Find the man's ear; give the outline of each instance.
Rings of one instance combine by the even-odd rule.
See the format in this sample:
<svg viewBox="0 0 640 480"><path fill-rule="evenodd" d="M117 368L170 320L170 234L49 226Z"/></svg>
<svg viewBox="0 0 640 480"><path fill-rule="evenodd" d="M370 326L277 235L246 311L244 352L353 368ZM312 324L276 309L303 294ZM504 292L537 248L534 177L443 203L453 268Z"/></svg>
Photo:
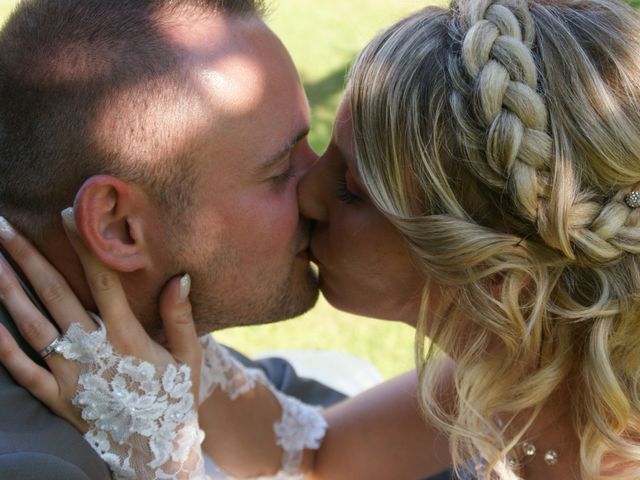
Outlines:
<svg viewBox="0 0 640 480"><path fill-rule="evenodd" d="M138 188L112 176L98 175L87 179L77 194L74 203L74 213L79 234L89 248L101 262L114 270L124 272L133 272L150 266L150 257L144 233L144 211L148 201L146 194Z"/></svg>

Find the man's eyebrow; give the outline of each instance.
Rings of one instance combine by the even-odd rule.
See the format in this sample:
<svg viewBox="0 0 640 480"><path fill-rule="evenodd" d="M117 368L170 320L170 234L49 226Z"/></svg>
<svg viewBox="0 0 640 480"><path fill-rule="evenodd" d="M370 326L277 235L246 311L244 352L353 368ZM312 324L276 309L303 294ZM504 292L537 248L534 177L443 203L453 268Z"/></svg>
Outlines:
<svg viewBox="0 0 640 480"><path fill-rule="evenodd" d="M299 141L306 137L309 133L310 129L307 127L305 127L280 150L257 168L257 174L262 175L271 171L274 167L278 165L279 161L295 147Z"/></svg>

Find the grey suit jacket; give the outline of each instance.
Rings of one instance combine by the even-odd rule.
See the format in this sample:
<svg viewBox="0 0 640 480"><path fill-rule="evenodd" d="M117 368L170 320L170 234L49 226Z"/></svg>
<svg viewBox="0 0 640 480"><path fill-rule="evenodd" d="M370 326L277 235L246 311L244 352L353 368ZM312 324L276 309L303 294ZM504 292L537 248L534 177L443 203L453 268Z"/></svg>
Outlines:
<svg viewBox="0 0 640 480"><path fill-rule="evenodd" d="M0 364L0 480L33 480L37 479L58 480L106 480L111 478L108 468L81 435L68 423L54 414L26 390L15 383L6 370ZM255 362L232 350L233 355L247 366L261 368L276 388L305 402L326 407L345 398L342 394L316 381L299 377L289 363L282 359L276 358ZM0 322L7 327L23 350L39 364L44 365L38 354L31 349L21 337L8 313L0 303ZM31 289L23 283L24 289L41 311L46 312Z"/></svg>

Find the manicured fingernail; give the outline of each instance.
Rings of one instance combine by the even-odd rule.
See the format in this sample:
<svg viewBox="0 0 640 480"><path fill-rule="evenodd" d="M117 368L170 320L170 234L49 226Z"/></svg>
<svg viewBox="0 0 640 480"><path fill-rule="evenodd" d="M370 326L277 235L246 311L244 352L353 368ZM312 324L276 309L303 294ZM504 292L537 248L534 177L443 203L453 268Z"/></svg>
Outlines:
<svg viewBox="0 0 640 480"><path fill-rule="evenodd" d="M65 209L61 212L61 216L64 224L71 232L77 233L77 227L75 222L74 211L72 207L70 207Z"/></svg>
<svg viewBox="0 0 640 480"><path fill-rule="evenodd" d="M181 301L185 301L188 297L190 292L191 286L191 279L189 274L185 274L180 280L179 295L179 297Z"/></svg>
<svg viewBox="0 0 640 480"><path fill-rule="evenodd" d="M7 241L13 238L15 234L13 227L9 223L4 217L0 216L0 237L2 240Z"/></svg>

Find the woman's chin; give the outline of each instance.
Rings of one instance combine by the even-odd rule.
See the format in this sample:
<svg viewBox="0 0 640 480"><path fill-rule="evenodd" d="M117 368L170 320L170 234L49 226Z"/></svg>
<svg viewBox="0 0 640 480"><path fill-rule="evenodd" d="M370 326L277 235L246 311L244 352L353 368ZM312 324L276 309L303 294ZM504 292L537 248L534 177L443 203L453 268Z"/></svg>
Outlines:
<svg viewBox="0 0 640 480"><path fill-rule="evenodd" d="M347 289L330 283L320 273L319 278L319 287L322 294L329 304L335 308L346 313L378 320L397 322L404 323L415 328L417 316L417 306L415 315L398 315L407 312L402 312L397 309L391 309L389 305L384 304L380 305L376 305L375 300L369 297L366 302L357 292L351 292Z"/></svg>
<svg viewBox="0 0 640 480"><path fill-rule="evenodd" d="M348 293L344 289L336 288L322 275L320 271L319 278L319 287L322 294L329 304L339 310L348 313L358 315L365 315L357 307L356 302L351 301Z"/></svg>
<svg viewBox="0 0 640 480"><path fill-rule="evenodd" d="M364 302L361 298L359 299L357 294L350 293L348 289L342 288L338 286L334 286L328 282L320 274L319 281L319 287L324 297L330 305L339 310L350 314L382 320L393 320L388 318L371 302Z"/></svg>

